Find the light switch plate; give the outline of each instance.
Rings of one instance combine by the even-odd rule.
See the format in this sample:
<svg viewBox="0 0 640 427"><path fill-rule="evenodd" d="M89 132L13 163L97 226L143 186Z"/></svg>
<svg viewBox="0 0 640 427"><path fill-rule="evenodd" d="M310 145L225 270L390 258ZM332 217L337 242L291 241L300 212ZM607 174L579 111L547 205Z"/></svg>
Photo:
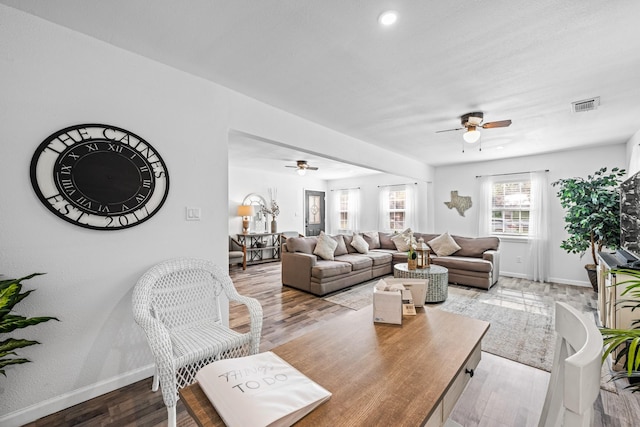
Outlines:
<svg viewBox="0 0 640 427"><path fill-rule="evenodd" d="M201 208L195 207L186 207L186 220L189 221L200 221L201 217Z"/></svg>

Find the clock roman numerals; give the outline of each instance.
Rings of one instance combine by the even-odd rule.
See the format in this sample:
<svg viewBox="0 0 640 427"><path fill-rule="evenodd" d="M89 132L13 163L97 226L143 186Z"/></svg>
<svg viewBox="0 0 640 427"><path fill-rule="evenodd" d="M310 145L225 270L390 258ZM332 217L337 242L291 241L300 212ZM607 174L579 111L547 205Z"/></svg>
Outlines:
<svg viewBox="0 0 640 427"><path fill-rule="evenodd" d="M87 124L70 127L56 132L43 141L34 154L31 164L31 182L39 198L53 213L71 223L88 228L106 230L127 228L148 220L160 209L167 197L169 185L167 169L162 159L152 146L135 134L114 126L94 124Z"/></svg>

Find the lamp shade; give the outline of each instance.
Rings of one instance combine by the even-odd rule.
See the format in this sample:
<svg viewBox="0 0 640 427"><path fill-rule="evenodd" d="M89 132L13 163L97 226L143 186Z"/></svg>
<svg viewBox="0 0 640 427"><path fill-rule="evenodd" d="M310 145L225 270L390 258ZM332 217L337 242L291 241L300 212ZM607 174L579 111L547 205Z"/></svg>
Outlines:
<svg viewBox="0 0 640 427"><path fill-rule="evenodd" d="M240 205L237 212L238 216L253 216L254 214L254 206L252 205Z"/></svg>
<svg viewBox="0 0 640 427"><path fill-rule="evenodd" d="M474 143L478 141L479 140L481 135L479 131L474 128L476 127L471 127L468 131L463 134L463 138L466 142L470 143Z"/></svg>

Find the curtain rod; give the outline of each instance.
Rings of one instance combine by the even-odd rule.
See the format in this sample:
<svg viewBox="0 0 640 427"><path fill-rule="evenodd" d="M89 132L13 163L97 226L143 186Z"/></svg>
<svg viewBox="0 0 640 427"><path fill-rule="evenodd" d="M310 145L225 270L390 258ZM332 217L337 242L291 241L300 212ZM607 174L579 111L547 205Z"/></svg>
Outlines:
<svg viewBox="0 0 640 427"><path fill-rule="evenodd" d="M413 182L413 183L395 184L384 185L380 185L376 186L379 188L386 187L396 186L409 185L413 184L416 185L419 183L417 182Z"/></svg>
<svg viewBox="0 0 640 427"><path fill-rule="evenodd" d="M505 173L500 174L484 175L477 175L476 178L479 178L487 176L491 177L492 176L498 176L515 175L527 173L542 172L549 172L548 168L544 170L528 171L523 172Z"/></svg>
<svg viewBox="0 0 640 427"><path fill-rule="evenodd" d="M345 190L360 189L360 187L352 187L350 188L346 188L332 189L329 191L340 191Z"/></svg>

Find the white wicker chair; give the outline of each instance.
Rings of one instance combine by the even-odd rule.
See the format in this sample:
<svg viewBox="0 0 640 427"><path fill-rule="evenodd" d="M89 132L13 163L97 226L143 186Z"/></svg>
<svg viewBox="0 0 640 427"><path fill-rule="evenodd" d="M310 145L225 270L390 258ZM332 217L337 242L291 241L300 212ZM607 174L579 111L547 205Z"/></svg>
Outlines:
<svg viewBox="0 0 640 427"><path fill-rule="evenodd" d="M262 308L257 300L239 295L226 271L206 260L180 258L165 261L149 269L138 281L133 292L133 310L135 321L143 328L155 359L155 372L152 389L156 391L161 386L163 399L168 411L169 427L176 426L176 405L178 398L178 389L194 383L196 371L214 360L244 356L258 353L262 324ZM247 305L250 317L250 332L239 333L223 325L221 318L220 295L223 291L229 300Z"/></svg>
<svg viewBox="0 0 640 427"><path fill-rule="evenodd" d="M590 427L593 416L594 403L599 395L600 389L603 340L602 336L594 321L586 318L584 314L565 303L555 302L555 328L557 334L553 365L547 392L541 416L539 422L539 427Z"/></svg>

